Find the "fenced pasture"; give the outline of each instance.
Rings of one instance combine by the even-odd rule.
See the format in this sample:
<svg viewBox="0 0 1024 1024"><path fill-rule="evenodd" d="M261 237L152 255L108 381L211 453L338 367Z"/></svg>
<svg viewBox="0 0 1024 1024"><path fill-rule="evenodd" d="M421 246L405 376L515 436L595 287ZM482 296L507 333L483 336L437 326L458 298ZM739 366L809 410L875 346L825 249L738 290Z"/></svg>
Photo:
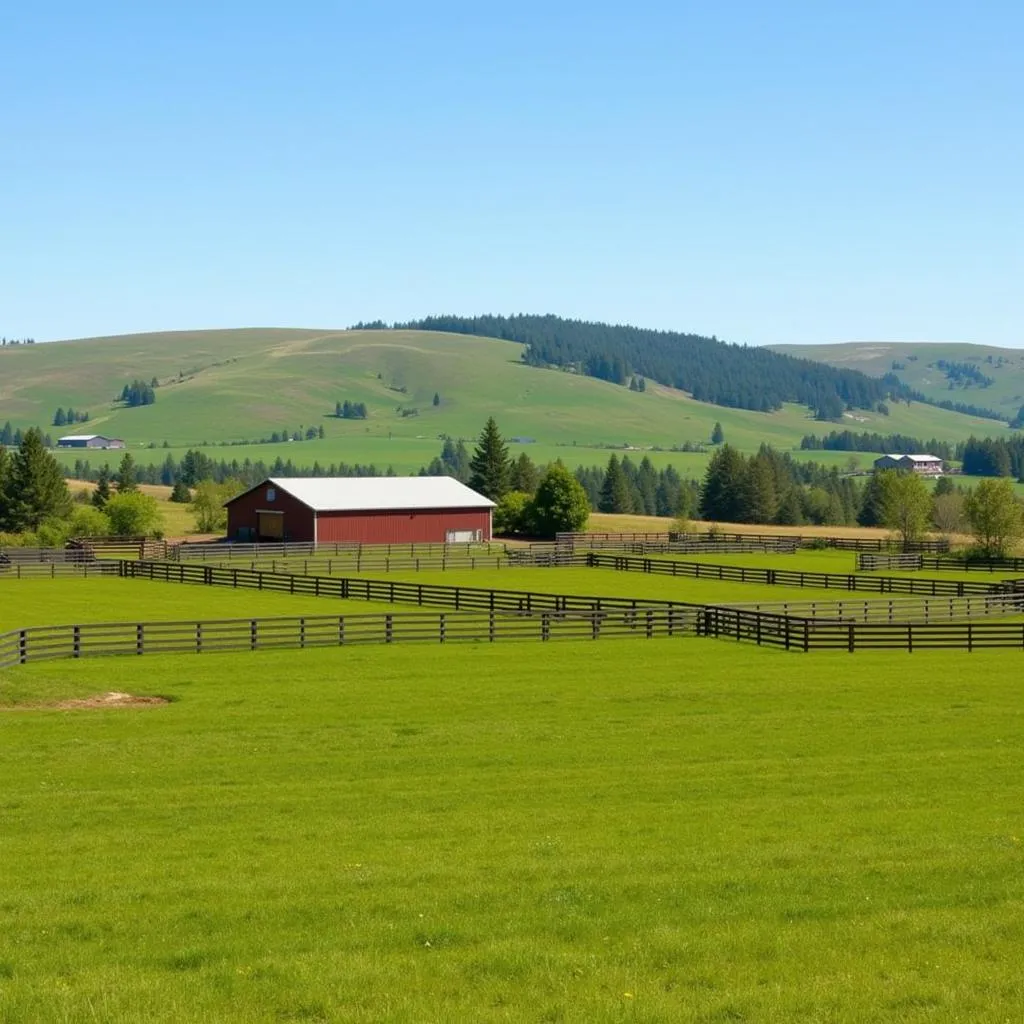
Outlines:
<svg viewBox="0 0 1024 1024"><path fill-rule="evenodd" d="M915 652L894 680L888 652L815 657L818 671L794 670L794 656L750 646L657 640L646 643L355 647L347 649L151 659L132 691L167 695L176 702L143 711L0 711L5 928L0 929L0 994L5 1020L182 1021L581 1020L832 1021L1014 1020L1024 995L1019 976L1024 733L1008 726L1019 713L1019 689L1000 652ZM125 686L114 661L28 665L3 674L1 692L25 705Z"/></svg>
<svg viewBox="0 0 1024 1024"><path fill-rule="evenodd" d="M967 573L997 573L1010 575L1015 574L1019 575L1024 574L1024 558L1011 557L997 558L957 558L906 553L890 555L858 554L857 559L858 571L896 570L913 572L924 571L947 571Z"/></svg>
<svg viewBox="0 0 1024 1024"><path fill-rule="evenodd" d="M292 648L336 647L365 644L498 642L614 639L694 636L698 610L679 607L573 611L540 611L532 615L511 615L499 612L418 612L324 615L289 617L171 621L90 623L59 626L35 626L0 634L0 669L41 661L106 656L137 656L188 653L200 654Z"/></svg>

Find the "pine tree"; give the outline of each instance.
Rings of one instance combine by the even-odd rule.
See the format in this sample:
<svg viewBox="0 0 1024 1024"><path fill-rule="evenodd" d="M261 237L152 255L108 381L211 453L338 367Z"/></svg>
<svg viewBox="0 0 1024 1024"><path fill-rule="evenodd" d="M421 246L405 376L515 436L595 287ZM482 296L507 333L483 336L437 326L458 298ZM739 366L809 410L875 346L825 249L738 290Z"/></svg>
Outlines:
<svg viewBox="0 0 1024 1024"><path fill-rule="evenodd" d="M713 445L718 445L723 443L724 439L724 431L720 422L715 421L710 440Z"/></svg>
<svg viewBox="0 0 1024 1024"><path fill-rule="evenodd" d="M111 479L109 469L105 464L101 469L97 481L97 486L91 498L91 503L100 510L104 509L111 495L111 489L110 485Z"/></svg>
<svg viewBox="0 0 1024 1024"><path fill-rule="evenodd" d="M633 512L629 481L616 455L612 453L607 466L598 504L598 510L604 513L621 514Z"/></svg>
<svg viewBox="0 0 1024 1024"><path fill-rule="evenodd" d="M775 476L769 459L759 454L748 461L742 488L742 521L750 523L764 524L773 523L777 514L779 504L775 481Z"/></svg>
<svg viewBox="0 0 1024 1024"><path fill-rule="evenodd" d="M512 464L510 472L510 489L532 495L536 492L540 479L540 475L538 469L529 457L524 451Z"/></svg>
<svg viewBox="0 0 1024 1024"><path fill-rule="evenodd" d="M14 531L35 531L45 520L66 518L70 514L72 506L70 495L59 464L45 448L41 431L31 427L25 434L7 475L5 528Z"/></svg>
<svg viewBox="0 0 1024 1024"><path fill-rule="evenodd" d="M183 504L191 502L191 493L189 489L181 480L175 482L170 495L170 501L176 503L181 503Z"/></svg>
<svg viewBox="0 0 1024 1024"><path fill-rule="evenodd" d="M470 479L469 486L474 490L495 501L509 490L510 462L506 446L499 432L494 417L489 417L470 463Z"/></svg>
<svg viewBox="0 0 1024 1024"><path fill-rule="evenodd" d="M726 443L713 454L707 468L701 492L700 513L704 519L714 521L741 522L743 513L743 486L746 473L746 461L742 454Z"/></svg>
<svg viewBox="0 0 1024 1024"><path fill-rule="evenodd" d="M54 426L63 427L67 422L66 416L63 408L58 408L53 418L52 422Z"/></svg>
<svg viewBox="0 0 1024 1024"><path fill-rule="evenodd" d="M130 452L126 451L120 463L116 478L117 493L126 493L138 490L136 469L135 462Z"/></svg>
<svg viewBox="0 0 1024 1024"><path fill-rule="evenodd" d="M440 405L441 401L439 393L435 392L433 398L432 403L434 407L438 407Z"/></svg>

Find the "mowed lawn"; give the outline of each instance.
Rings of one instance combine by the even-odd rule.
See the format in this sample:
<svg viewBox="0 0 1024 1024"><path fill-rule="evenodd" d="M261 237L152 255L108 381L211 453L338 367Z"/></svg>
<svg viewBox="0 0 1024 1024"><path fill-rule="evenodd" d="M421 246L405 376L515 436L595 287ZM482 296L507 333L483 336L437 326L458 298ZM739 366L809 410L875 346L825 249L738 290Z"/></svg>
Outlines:
<svg viewBox="0 0 1024 1024"><path fill-rule="evenodd" d="M1019 1021L1024 995L1019 955L1024 936L1024 740L1019 652L799 655L698 639L432 647L392 647L49 664L0 673L0 690L16 687L21 699L109 689L115 664L133 666L117 687L179 698L165 707L76 712L0 711L0 908L0 1021L652 1021Z"/></svg>
<svg viewBox="0 0 1024 1024"><path fill-rule="evenodd" d="M77 578L0 579L0 632L32 625L57 625L92 622L221 619L274 616L328 615L380 611L390 607L382 604L208 586L174 584L145 580L124 580L114 577Z"/></svg>

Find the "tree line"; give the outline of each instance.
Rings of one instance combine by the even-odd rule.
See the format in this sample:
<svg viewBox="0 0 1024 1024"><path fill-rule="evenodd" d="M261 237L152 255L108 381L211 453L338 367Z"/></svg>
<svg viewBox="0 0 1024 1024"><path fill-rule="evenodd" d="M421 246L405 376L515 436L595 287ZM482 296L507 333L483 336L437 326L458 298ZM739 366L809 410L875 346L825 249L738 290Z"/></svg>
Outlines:
<svg viewBox="0 0 1024 1024"><path fill-rule="evenodd" d="M932 454L948 461L956 457L955 447L947 442L940 441L934 438L926 441L902 434L882 434L875 432L865 432L857 433L849 430L833 431L823 437L807 434L801 440L800 449L880 453L885 454Z"/></svg>
<svg viewBox="0 0 1024 1024"><path fill-rule="evenodd" d="M88 422L90 418L89 411L79 411L69 406L66 410L59 406L52 419L52 425L59 427L72 424Z"/></svg>
<svg viewBox="0 0 1024 1024"><path fill-rule="evenodd" d="M153 404L156 400L156 388L159 382L154 378L148 383L139 379L134 380L129 384L125 384L118 399L124 405L131 408Z"/></svg>
<svg viewBox="0 0 1024 1024"><path fill-rule="evenodd" d="M644 378L690 392L696 399L720 405L772 412L788 401L806 405L823 419L834 418L847 408L875 408L889 397L926 400L891 374L879 378L759 348L724 343L715 337L545 316L519 314L511 316L437 316L391 325L394 329L432 330L498 338L525 344L524 361L534 366L563 368L625 386L634 378ZM389 326L381 321L353 325L359 329L383 329Z"/></svg>

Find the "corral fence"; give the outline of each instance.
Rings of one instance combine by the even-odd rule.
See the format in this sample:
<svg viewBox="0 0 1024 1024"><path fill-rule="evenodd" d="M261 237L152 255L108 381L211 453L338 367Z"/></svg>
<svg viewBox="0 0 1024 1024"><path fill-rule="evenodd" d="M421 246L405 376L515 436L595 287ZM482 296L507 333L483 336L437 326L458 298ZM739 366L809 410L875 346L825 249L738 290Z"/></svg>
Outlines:
<svg viewBox="0 0 1024 1024"><path fill-rule="evenodd" d="M118 575L118 564L113 561L94 562L53 562L47 563L19 562L6 565L0 562L0 579L23 579L44 578L51 579L72 577L81 578Z"/></svg>
<svg viewBox="0 0 1024 1024"><path fill-rule="evenodd" d="M971 652L988 648L1016 648L1024 650L1024 623L965 622L927 623L840 622L771 614L727 607L707 607L697 616L696 631L699 636L740 641L804 652L830 650L853 651L874 649L895 650L953 649Z"/></svg>
<svg viewBox="0 0 1024 1024"><path fill-rule="evenodd" d="M910 553L887 555L880 555L861 553L857 556L857 570L870 571L882 569L916 571L1011 572L1024 572L1024 558L1007 557L1001 558L971 558L939 557Z"/></svg>
<svg viewBox="0 0 1024 1024"><path fill-rule="evenodd" d="M855 599L765 602L730 602L727 607L742 611L842 622L885 622L889 623L965 621L981 618L1024 616L1024 593L961 597L933 597L874 599Z"/></svg>
<svg viewBox="0 0 1024 1024"><path fill-rule="evenodd" d="M310 542L264 543L196 543L171 545L165 557L177 561L198 560L202 561L247 560L252 561L270 558L304 558L361 554L382 557L394 557L477 556L505 554L505 543L495 542L363 544L357 542L316 543Z"/></svg>
<svg viewBox="0 0 1024 1024"><path fill-rule="evenodd" d="M559 594L353 577L306 576L208 564L202 565L167 562L119 562L118 574L123 578L268 591L319 597L387 603L443 606L457 610L479 610L520 615L531 615L545 611L562 612L672 608L693 610L703 606L688 602Z"/></svg>
<svg viewBox="0 0 1024 1024"><path fill-rule="evenodd" d="M822 589L838 589L879 593L896 593L959 597L1000 593L1014 593L1024 591L1024 580L1010 580L993 583L953 580L920 579L896 577L862 576L851 574L800 571L634 557L591 552L584 556L588 566L624 571L735 582Z"/></svg>
<svg viewBox="0 0 1024 1024"><path fill-rule="evenodd" d="M56 626L37 626L0 634L0 669L45 660L102 656L251 651L285 648L333 647L364 644L541 641L694 636L696 616L692 609L658 608L576 611L543 611L532 617L509 617L496 612L414 612L211 620L204 621L87 623Z"/></svg>
<svg viewBox="0 0 1024 1024"><path fill-rule="evenodd" d="M5 547L0 549L0 568L16 565L37 564L60 564L83 563L95 560L91 553L79 549L71 548L43 547Z"/></svg>
<svg viewBox="0 0 1024 1024"><path fill-rule="evenodd" d="M304 575L329 575L346 572L438 571L507 568L513 563L505 554L455 555L425 555L421 556L366 554L357 551L348 556L342 555L332 557L267 559L246 561L239 559L212 564L266 571Z"/></svg>
<svg viewBox="0 0 1024 1024"><path fill-rule="evenodd" d="M931 553L944 553L949 551L949 539L929 539L911 542L904 547L898 541L886 538L863 538L825 537L799 534L745 533L729 533L717 531L706 533L682 533L672 532L650 533L558 533L555 541L564 546L586 550L636 544L693 544L698 546L729 543L756 545L762 550L786 551L793 543L800 548L831 548L839 550L874 552L886 552L900 550Z"/></svg>

